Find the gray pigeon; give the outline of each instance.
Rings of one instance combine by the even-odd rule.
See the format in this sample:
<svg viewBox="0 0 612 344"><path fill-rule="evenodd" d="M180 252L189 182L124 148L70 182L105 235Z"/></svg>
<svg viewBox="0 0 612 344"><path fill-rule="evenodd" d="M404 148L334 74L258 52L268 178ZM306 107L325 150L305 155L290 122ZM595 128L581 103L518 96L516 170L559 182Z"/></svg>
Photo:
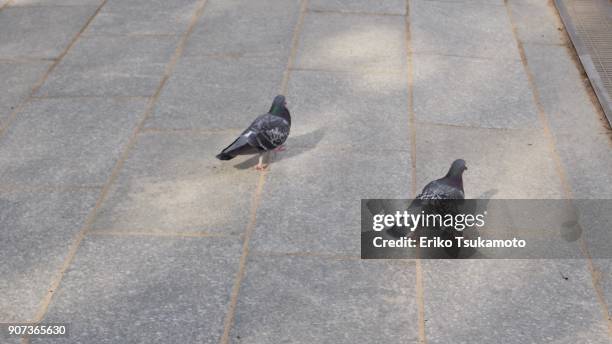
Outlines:
<svg viewBox="0 0 612 344"><path fill-rule="evenodd" d="M437 202L437 200L464 200L464 193L462 176L464 171L467 170L466 162L462 159L457 159L452 164L446 175L442 178L430 182L424 187L422 191L415 199L408 208L408 210L417 213L422 209L428 212L449 213L453 213L457 209L443 209L456 205L454 202ZM388 233L394 237L401 237L407 235L407 230L403 227L394 226L388 230Z"/></svg>
<svg viewBox="0 0 612 344"><path fill-rule="evenodd" d="M466 162L462 159L457 159L452 164L447 174L443 178L435 180L427 184L422 191L416 198L422 200L449 199L464 199L464 193L462 175L465 170L467 170Z"/></svg>
<svg viewBox="0 0 612 344"><path fill-rule="evenodd" d="M234 142L224 149L216 157L221 160L228 160L232 159L238 155L260 154L259 158L259 162L255 169L261 170L265 168L263 161L263 153L273 150L281 150L283 144L286 140L289 134L291 123L290 113L286 107L286 101L283 95L276 96L268 113L258 116L252 123Z"/></svg>

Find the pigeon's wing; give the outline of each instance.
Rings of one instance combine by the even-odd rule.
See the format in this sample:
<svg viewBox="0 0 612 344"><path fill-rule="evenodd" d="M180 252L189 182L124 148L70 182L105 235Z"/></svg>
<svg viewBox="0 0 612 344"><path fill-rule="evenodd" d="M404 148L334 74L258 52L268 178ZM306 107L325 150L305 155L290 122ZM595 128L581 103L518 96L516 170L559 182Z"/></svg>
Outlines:
<svg viewBox="0 0 612 344"><path fill-rule="evenodd" d="M217 158L223 160L229 160L238 155L247 154L254 154L262 150L259 146L255 138L262 128L262 124L266 115L261 115L256 118L238 137L238 138L224 149L223 149L221 153L217 155Z"/></svg>
<svg viewBox="0 0 612 344"><path fill-rule="evenodd" d="M221 160L229 160L233 158L238 155L247 154L254 154L258 152L258 149L250 144L247 137L241 134L237 139L224 149L223 149L221 153L217 155L217 158Z"/></svg>
<svg viewBox="0 0 612 344"><path fill-rule="evenodd" d="M450 185L446 183L441 180L435 180L426 185L422 192L415 198L423 200L432 200L455 199L464 199L464 192L460 188Z"/></svg>
<svg viewBox="0 0 612 344"><path fill-rule="evenodd" d="M271 150L283 144L286 140L289 134L289 123L281 117L268 114L259 116L243 134L243 135L247 137L251 145L255 146L262 150Z"/></svg>
<svg viewBox="0 0 612 344"><path fill-rule="evenodd" d="M259 116L242 132L241 136L245 136L247 133L252 132L256 133L260 131L264 121L265 121L265 117L269 114L264 114Z"/></svg>

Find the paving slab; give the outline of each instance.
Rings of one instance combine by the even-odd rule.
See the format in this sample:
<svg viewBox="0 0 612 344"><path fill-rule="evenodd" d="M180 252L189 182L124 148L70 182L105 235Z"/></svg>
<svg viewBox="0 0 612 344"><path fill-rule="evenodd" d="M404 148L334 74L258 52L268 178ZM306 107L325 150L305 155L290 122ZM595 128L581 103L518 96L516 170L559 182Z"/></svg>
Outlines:
<svg viewBox="0 0 612 344"><path fill-rule="evenodd" d="M612 159L610 159L610 150L612 143L609 132L605 125L605 119L597 112L587 94L581 77L574 62L568 55L565 47L525 44L525 50L529 66L532 71L542 105L548 119L557 148L573 191L576 198L612 198L612 178L609 172L612 168Z"/></svg>
<svg viewBox="0 0 612 344"><path fill-rule="evenodd" d="M36 83L45 73L49 66L50 62L40 61L42 62L22 63L0 62L0 87L3 91L0 94L0 127L4 126L6 120L17 106L21 103L31 94L32 88Z"/></svg>
<svg viewBox="0 0 612 344"><path fill-rule="evenodd" d="M612 303L612 259L594 259L593 262L595 267L599 273L600 278L599 282L601 286L603 294L608 306Z"/></svg>
<svg viewBox="0 0 612 344"><path fill-rule="evenodd" d="M494 128L536 128L540 126L537 111L529 84L520 61L511 59L495 60L425 54L413 54L414 82L414 109L416 118L421 121L447 124Z"/></svg>
<svg viewBox="0 0 612 344"><path fill-rule="evenodd" d="M382 14L392 14L403 15L405 14L406 6L405 0L382 0L378 1L360 0L315 0L309 2L309 9L317 11L327 11L352 12Z"/></svg>
<svg viewBox="0 0 612 344"><path fill-rule="evenodd" d="M82 37L72 50L65 57L38 92L36 96L149 96L153 95L160 82L167 65L175 51L179 38L175 36L166 37L154 36L115 36L109 37L95 36L93 37Z"/></svg>
<svg viewBox="0 0 612 344"><path fill-rule="evenodd" d="M218 129L239 128L244 130L257 116L268 111L274 98L278 94L285 66L272 66L255 58L182 58L177 65L174 72L162 91L151 117L146 122L146 128L185 129Z"/></svg>
<svg viewBox="0 0 612 344"><path fill-rule="evenodd" d="M240 255L240 240L215 238L103 237L93 236L85 239L54 298L44 321L53 322L66 322L70 324L70 337L53 339L57 343L85 342L89 343L146 342L181 342L218 343L223 331L223 320L226 313ZM32 343L47 343L44 339L33 339Z"/></svg>
<svg viewBox="0 0 612 344"><path fill-rule="evenodd" d="M26 57L31 58L57 58L82 28L90 17L95 12L96 6L47 7L15 7L9 6L0 11L0 58L8 58L17 59Z"/></svg>
<svg viewBox="0 0 612 344"><path fill-rule="evenodd" d="M411 0L414 1L441 2L456 3L476 4L480 5L495 6L504 6L504 0ZM533 0L536 1L540 1L538 0Z"/></svg>
<svg viewBox="0 0 612 344"><path fill-rule="evenodd" d="M41 301L47 292L52 280L64 261L73 238L82 227L89 212L94 206L99 190L83 190L72 192L0 192L0 257L3 263L0 267L0 273L3 277L0 280L0 322L24 322L33 320Z"/></svg>
<svg viewBox="0 0 612 344"><path fill-rule="evenodd" d="M394 71L398 73L404 73L406 65L405 28L404 17L400 16L367 15L311 12L306 15L302 34L300 40L295 67L303 69L318 69L336 71L353 71L357 72L380 71Z"/></svg>
<svg viewBox="0 0 612 344"><path fill-rule="evenodd" d="M408 198L410 194L410 151L374 150L367 152L321 146L315 149L306 145L298 148L290 146L286 152L279 153L274 157L259 208L256 229L253 236L251 246L252 250L263 252L311 252L359 256L360 252L359 242L361 198Z"/></svg>
<svg viewBox="0 0 612 344"><path fill-rule="evenodd" d="M318 144L332 149L336 147L353 147L367 154L369 150L391 149L407 149L409 145L409 124L406 74L398 73L356 73L334 72L293 71L289 84L288 103L292 116L292 132L286 144L292 146L313 135L320 138Z"/></svg>
<svg viewBox="0 0 612 344"><path fill-rule="evenodd" d="M468 168L463 177L466 198L496 198L500 199L563 198L562 189L548 145L541 130L503 130L472 128L425 124L419 123L417 127L417 187L419 191L430 181L444 176L453 160L461 158L466 160Z"/></svg>
<svg viewBox="0 0 612 344"><path fill-rule="evenodd" d="M386 73L315 72L298 70L293 72L289 85L288 99L295 128L287 142L288 150L274 155L258 215L257 226L252 241L252 249L267 252L309 252L338 253L357 256L359 252L359 237L355 235L359 227L360 198L407 198L410 194L410 162L406 74ZM292 210L278 215L279 208ZM295 197L287 199L287 189ZM336 209L345 209L340 214Z"/></svg>
<svg viewBox="0 0 612 344"><path fill-rule="evenodd" d="M145 99L134 99L126 100L70 98L71 99L57 99L35 100L29 103L18 115L0 141L0 179L7 184L15 184L28 186L101 185L106 181L115 163L133 131L145 107Z"/></svg>
<svg viewBox="0 0 612 344"><path fill-rule="evenodd" d="M195 28L188 42L183 56L221 55L244 56L256 58L267 61L274 65L286 65L288 59L293 33L299 14L299 0L267 0L263 1L235 0L228 1L212 0L207 3L205 12Z"/></svg>
<svg viewBox="0 0 612 344"><path fill-rule="evenodd" d="M520 59L513 36L511 24L504 6L485 6L480 2L467 2L415 0L411 2L410 16L411 22L411 42L413 51L419 53L433 53L445 55L453 55L500 59Z"/></svg>
<svg viewBox="0 0 612 344"><path fill-rule="evenodd" d="M584 260L428 260L423 262L426 333L428 343L488 343L493 342L508 343L543 342L566 343L609 343L606 325L591 284L591 277Z"/></svg>
<svg viewBox="0 0 612 344"><path fill-rule="evenodd" d="M103 0L12 0L10 6L13 7L39 6L81 6L86 5L97 6L101 4Z"/></svg>
<svg viewBox="0 0 612 344"><path fill-rule="evenodd" d="M608 199L612 198L612 176L609 171L612 171L612 160L610 158L612 146L610 134L600 131L591 133L587 136L581 133L563 133L555 134L556 147L572 189L573 197L580 199Z"/></svg>
<svg viewBox="0 0 612 344"><path fill-rule="evenodd" d="M195 11L199 0L180 0L176 1L150 0L134 0L126 2L122 1L110 0L105 5L92 22L85 34L86 35L125 34L179 34L186 31Z"/></svg>
<svg viewBox="0 0 612 344"><path fill-rule="evenodd" d="M328 260L317 257L303 257L281 256L267 257L250 255L246 275L240 292L231 339L231 343L318 343L322 342L345 343L368 342L403 343L417 341L417 319L414 286L414 265L408 263L394 264L379 261L339 260Z"/></svg>
<svg viewBox="0 0 612 344"><path fill-rule="evenodd" d="M219 151L232 142L240 132L224 132L211 134L149 133L141 135L136 145L132 150L116 182L111 189L93 225L93 230L159 233L169 232L212 233L228 235L238 235L244 232L249 218L252 196L260 174L250 169L239 170L233 166L244 158L236 158L236 162L221 162L214 157Z"/></svg>
<svg viewBox="0 0 612 344"><path fill-rule="evenodd" d="M607 197L599 199L575 199L571 202L575 209L574 211L577 215L582 237L591 257L595 261L601 261L604 265L603 270L609 269L605 262L612 260L612 232L608 229L612 228L612 199ZM609 276L605 277L601 276L602 280L602 284L611 283ZM608 289L612 285L607 285Z"/></svg>
<svg viewBox="0 0 612 344"><path fill-rule="evenodd" d="M564 43L563 34L564 27L558 17L556 10L552 4L552 2L544 1L516 0L507 1L512 15L512 19L517 31L518 37L523 43L560 44Z"/></svg>
<svg viewBox="0 0 612 344"><path fill-rule="evenodd" d="M525 52L529 67L533 75L535 84L538 90L540 101L546 113L550 125L554 132L564 132L581 133L588 136L591 132L599 132L603 128L601 118L597 113L586 91L585 85L588 81L579 73L576 64L569 55L569 51L566 47L534 44L525 44Z"/></svg>

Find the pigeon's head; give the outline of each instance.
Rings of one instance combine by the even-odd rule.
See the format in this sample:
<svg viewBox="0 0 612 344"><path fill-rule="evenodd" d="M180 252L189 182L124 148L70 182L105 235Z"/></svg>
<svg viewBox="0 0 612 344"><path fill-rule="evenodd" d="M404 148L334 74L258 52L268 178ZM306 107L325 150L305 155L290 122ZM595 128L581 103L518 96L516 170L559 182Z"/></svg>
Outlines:
<svg viewBox="0 0 612 344"><path fill-rule="evenodd" d="M287 120L291 124L291 120L289 112L287 108L286 109L287 103L285 97L282 95L277 95L274 99L274 100L270 109L269 113L275 115L280 116Z"/></svg>
<svg viewBox="0 0 612 344"><path fill-rule="evenodd" d="M463 172L468 169L465 160L461 159L456 159L452 164L447 174L448 177L453 177L462 176Z"/></svg>
<svg viewBox="0 0 612 344"><path fill-rule="evenodd" d="M272 109L279 108L281 109L286 107L287 105L286 98L282 95L278 95L273 99Z"/></svg>

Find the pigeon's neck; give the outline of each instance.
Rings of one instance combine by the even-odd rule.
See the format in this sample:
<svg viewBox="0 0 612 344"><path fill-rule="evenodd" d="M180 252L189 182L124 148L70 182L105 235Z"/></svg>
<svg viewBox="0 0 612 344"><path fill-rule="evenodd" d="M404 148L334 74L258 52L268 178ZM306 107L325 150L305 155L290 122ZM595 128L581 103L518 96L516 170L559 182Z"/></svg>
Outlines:
<svg viewBox="0 0 612 344"><path fill-rule="evenodd" d="M270 114L281 117L291 123L291 120L289 112L286 107L282 106L273 106L270 110Z"/></svg>
<svg viewBox="0 0 612 344"><path fill-rule="evenodd" d="M444 179L451 185L457 187L461 187L459 188L463 189L463 185L462 176L461 174L457 175L453 175L450 173L443 178Z"/></svg>

